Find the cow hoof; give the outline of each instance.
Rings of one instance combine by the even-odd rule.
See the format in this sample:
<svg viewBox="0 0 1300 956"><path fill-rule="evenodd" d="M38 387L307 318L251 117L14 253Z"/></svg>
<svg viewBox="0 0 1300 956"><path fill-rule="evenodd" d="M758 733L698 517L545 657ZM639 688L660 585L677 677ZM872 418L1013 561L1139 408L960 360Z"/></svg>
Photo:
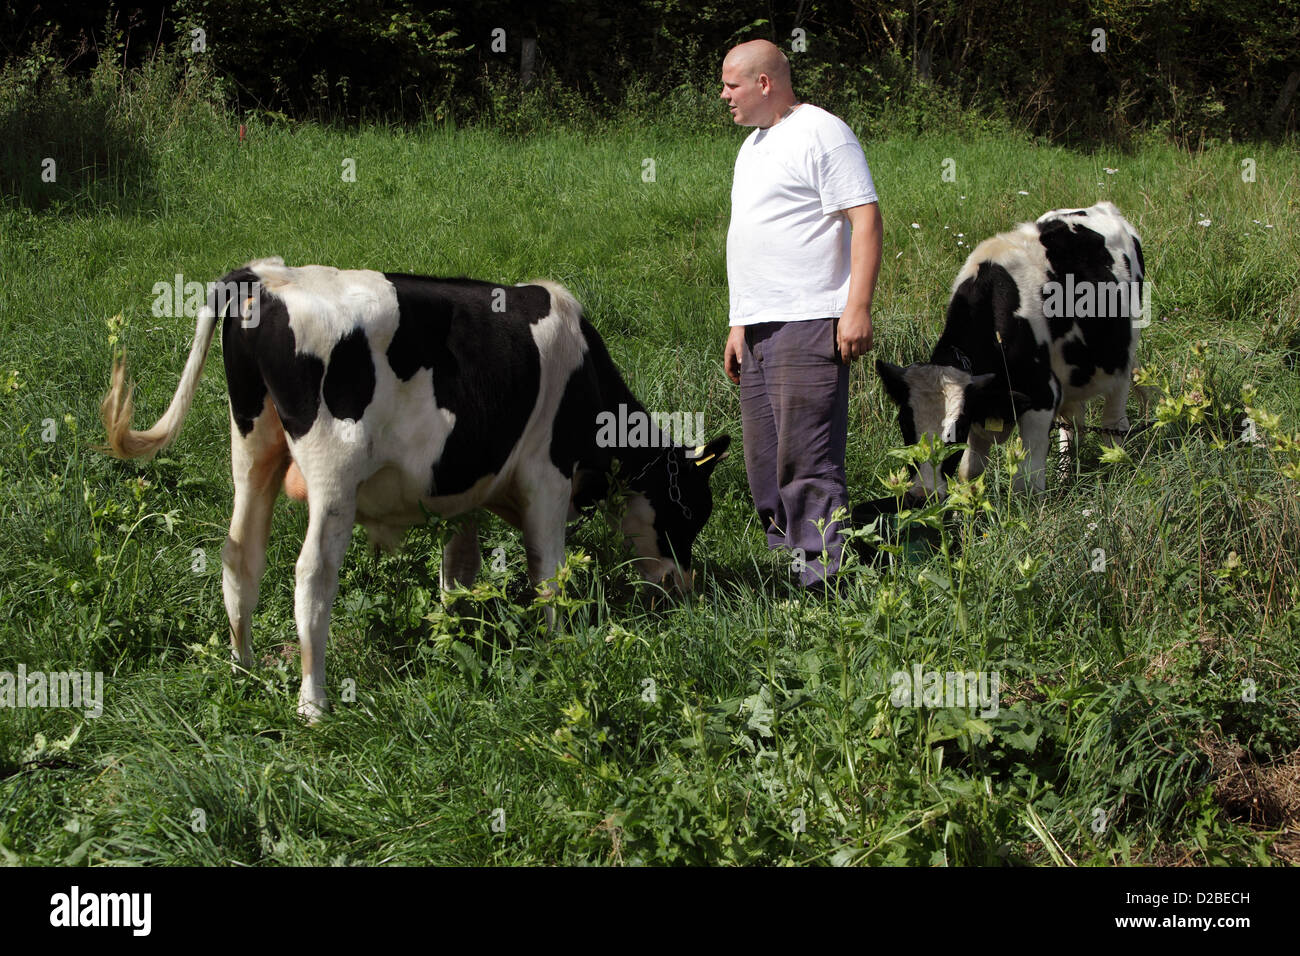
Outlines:
<svg viewBox="0 0 1300 956"><path fill-rule="evenodd" d="M324 697L314 700L300 700L297 710L299 717L305 720L310 725L316 725L328 710L328 702Z"/></svg>

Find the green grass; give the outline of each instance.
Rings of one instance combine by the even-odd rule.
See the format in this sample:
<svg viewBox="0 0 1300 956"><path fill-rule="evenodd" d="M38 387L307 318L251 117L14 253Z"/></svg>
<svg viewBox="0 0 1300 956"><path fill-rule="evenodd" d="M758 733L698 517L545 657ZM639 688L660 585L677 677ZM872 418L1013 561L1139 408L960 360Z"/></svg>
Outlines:
<svg viewBox="0 0 1300 956"><path fill-rule="evenodd" d="M702 578L694 599L664 606L636 584L611 528L595 520L569 535L571 566L556 633L545 633L540 608L520 606L524 563L519 536L493 519L482 543L505 549L507 569L445 609L435 588L440 528L413 530L399 556L369 557L358 534L343 571L328 657L334 714L314 729L297 722L292 586L304 510L280 502L254 630L255 672L231 676L219 563L230 507L227 408L217 346L180 440L154 463L125 465L94 452L111 354L107 319L120 313L141 423L151 423L169 402L194 330L192 319L151 316L155 282L211 280L250 258L515 281L553 277L576 292L637 395L652 409L704 411L709 431L740 435L738 397L720 367L726 331L725 235L738 130L627 126L596 133L554 131L514 140L480 130L340 130L252 122L242 145L232 124L202 115L151 134L145 198L126 201L121 189L59 197L38 211L11 200L0 213L0 469L0 670L103 670L107 702L97 720L66 710L0 710L0 856L24 864L735 863L978 864L1274 861L1281 820L1247 820L1220 807L1206 746L1236 741L1261 765L1296 751L1300 518L1293 450L1238 442L1244 383L1290 434L1300 414L1295 364L1300 335L1295 151L1257 144L1190 154L1155 143L1131 153L1079 154L1013 137L863 140L882 199L886 252L875 305L877 356L905 362L923 357L939 332L951 280L973 242L1050 209L1112 199L1141 232L1156 295L1139 360L1169 392L1165 424L1130 441L1129 460L1105 464L1088 438L1079 472L1032 502L1009 495L1001 458L982 487L952 505L946 550L918 563L853 568L843 597L821 602L797 593L786 561L763 547L738 452L714 474L715 514L695 547ZM853 500L879 496L899 439L891 408L867 364L853 368L848 469ZM891 706L889 674L912 668L1000 672L1000 713ZM1256 159L1257 181L1241 181L1241 158ZM940 179L946 157L957 161L957 183ZM342 180L343 159L356 160L356 183ZM1106 570L1093 573L1094 548L1106 549Z"/></svg>

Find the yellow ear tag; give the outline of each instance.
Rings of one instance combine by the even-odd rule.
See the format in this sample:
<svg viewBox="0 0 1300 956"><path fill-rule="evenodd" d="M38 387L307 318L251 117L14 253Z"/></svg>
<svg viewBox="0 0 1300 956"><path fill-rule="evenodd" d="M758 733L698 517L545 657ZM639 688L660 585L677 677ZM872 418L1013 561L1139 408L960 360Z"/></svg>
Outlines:
<svg viewBox="0 0 1300 956"><path fill-rule="evenodd" d="M695 461L696 466L700 466L712 460L716 455L711 454L706 457L699 459Z"/></svg>
<svg viewBox="0 0 1300 956"><path fill-rule="evenodd" d="M988 418L984 421L983 426L986 431L998 433L1002 432L1004 428L1004 423L1002 419L998 418Z"/></svg>

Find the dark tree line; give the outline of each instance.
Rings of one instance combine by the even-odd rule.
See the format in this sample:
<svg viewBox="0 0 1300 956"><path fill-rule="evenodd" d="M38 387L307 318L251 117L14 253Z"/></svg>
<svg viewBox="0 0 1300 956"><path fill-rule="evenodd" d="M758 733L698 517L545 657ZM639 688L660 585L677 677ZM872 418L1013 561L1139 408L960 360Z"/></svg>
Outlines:
<svg viewBox="0 0 1300 956"><path fill-rule="evenodd" d="M1300 77L1300 0L1151 0L1129 3L1098 0L799 0L756 4L731 0L690 4L675 0L489 0L460 4L419 0L98 0L25 3L0 2L0 68L42 48L69 72L87 74L106 56L131 69L166 48L209 58L235 108L343 118L448 115L461 121L482 117L489 106L525 87L558 89L595 116L614 115L634 93L641 100L684 88L712 93L722 53L739 40L765 36L792 53L802 94L841 111L862 104L948 101L998 112L1032 131L1062 138L1112 135L1136 128L1158 128L1175 135L1274 135L1294 130Z"/></svg>

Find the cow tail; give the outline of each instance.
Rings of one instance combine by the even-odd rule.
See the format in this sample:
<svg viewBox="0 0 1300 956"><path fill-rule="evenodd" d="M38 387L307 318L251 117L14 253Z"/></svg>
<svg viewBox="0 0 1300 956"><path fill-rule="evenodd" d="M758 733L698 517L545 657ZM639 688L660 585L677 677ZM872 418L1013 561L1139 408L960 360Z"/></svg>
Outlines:
<svg viewBox="0 0 1300 956"><path fill-rule="evenodd" d="M582 307L568 289L559 283L550 280L538 279L529 284L538 285L546 288L552 299L552 306L565 324L577 329L582 319Z"/></svg>
<svg viewBox="0 0 1300 956"><path fill-rule="evenodd" d="M179 433L196 391L217 321L216 310L206 303L199 311L194 338L176 393L164 415L149 430L139 431L131 429L134 383L127 384L124 355L115 356L110 389L101 402L101 413L109 444L101 450L120 458L150 457L170 444Z"/></svg>

